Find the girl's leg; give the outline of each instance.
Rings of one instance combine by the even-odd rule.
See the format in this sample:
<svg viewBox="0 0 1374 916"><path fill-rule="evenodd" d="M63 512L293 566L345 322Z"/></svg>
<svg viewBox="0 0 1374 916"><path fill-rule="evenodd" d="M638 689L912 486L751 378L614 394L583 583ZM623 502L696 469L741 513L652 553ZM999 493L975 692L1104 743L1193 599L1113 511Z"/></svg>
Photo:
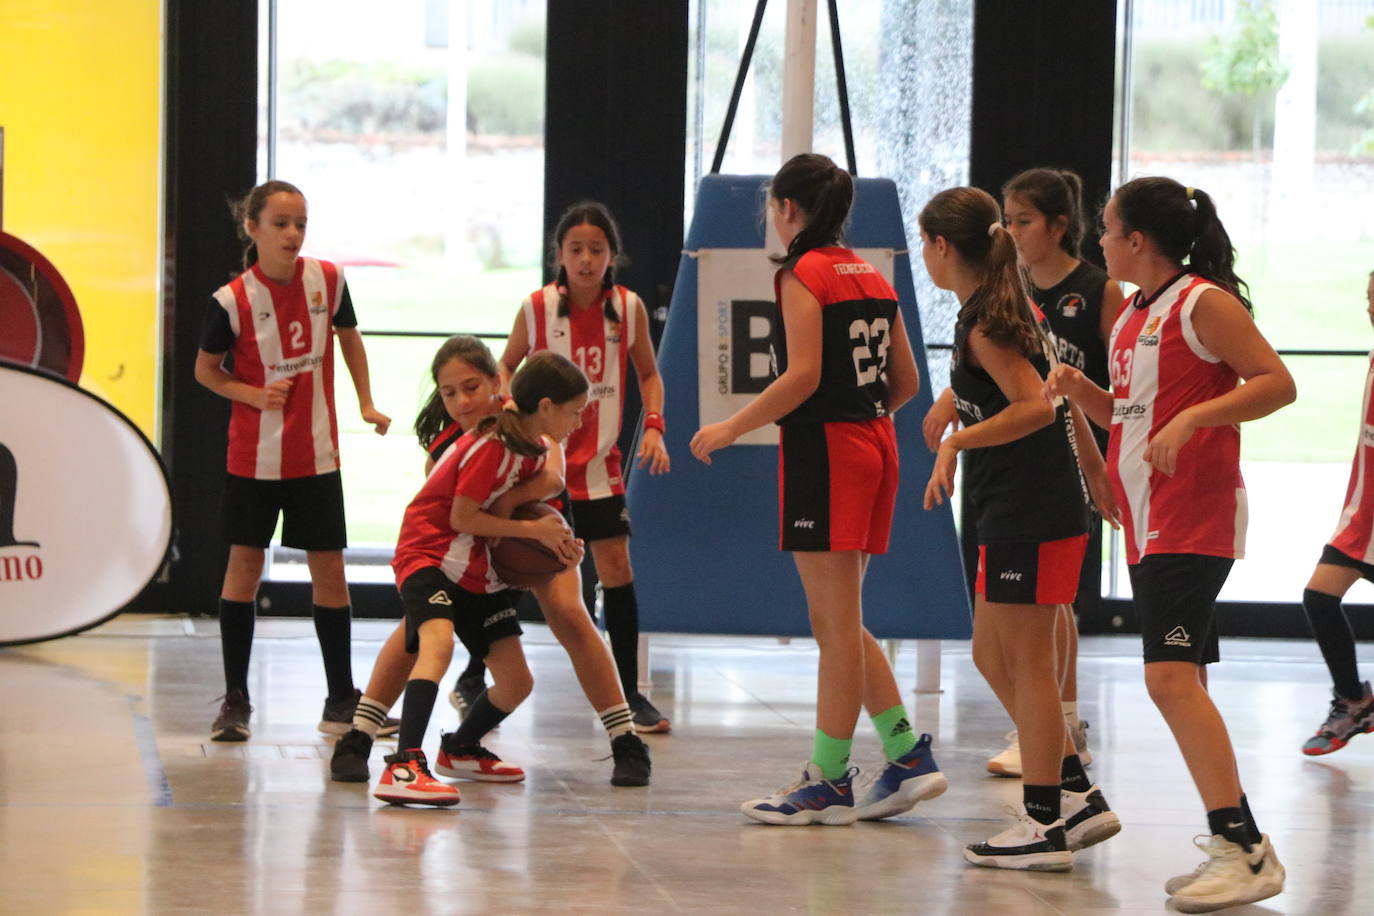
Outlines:
<svg viewBox="0 0 1374 916"><path fill-rule="evenodd" d="M480 744L482 738L516 709L532 690L533 680L518 636L506 636L493 642L484 660L493 677L493 685L484 692L473 705L456 731L445 737L445 748L454 753L461 753Z"/></svg>
<svg viewBox="0 0 1374 916"><path fill-rule="evenodd" d="M338 701L346 699L352 704L355 691L351 668L351 613L342 550L327 551L307 551L307 560L312 582L312 615L321 651L329 698ZM347 719L351 719L353 709L346 709ZM334 718L326 714L327 720Z"/></svg>
<svg viewBox="0 0 1374 916"><path fill-rule="evenodd" d="M418 628L419 650L404 695L401 726L398 738L398 751L420 750L431 717L440 679L444 676L451 660L454 638L453 621L443 617L423 621Z"/></svg>
<svg viewBox="0 0 1374 916"><path fill-rule="evenodd" d="M625 696L633 699L638 693L638 653L639 617L628 548L628 537L624 535L591 541L589 545L603 591L605 629L610 639L612 652Z"/></svg>
<svg viewBox="0 0 1374 916"><path fill-rule="evenodd" d="M1156 661L1145 664L1146 686L1152 699L1172 731L1208 812L1225 808L1239 808L1241 793L1234 753L1224 721L1199 678L1199 666L1189 662Z"/></svg>
<svg viewBox="0 0 1374 916"><path fill-rule="evenodd" d="M860 551L824 552L797 551L792 554L806 594L812 631L819 648L817 696L817 730L812 758L826 779L837 779L846 773L854 728L862 705L865 687L865 657L860 594L862 568Z"/></svg>
<svg viewBox="0 0 1374 916"><path fill-rule="evenodd" d="M1058 787L1067 732L1059 705L1055 640L1058 611L1056 606L1008 604L987 601L980 594L975 615L975 662L1010 713L1019 731L1024 781L1027 785Z"/></svg>
<svg viewBox="0 0 1374 916"><path fill-rule="evenodd" d="M584 693L595 710L600 711L627 703L610 652L598 633L583 603L580 570L574 568L556 576L547 584L533 589L551 631L567 652Z"/></svg>
<svg viewBox="0 0 1374 916"><path fill-rule="evenodd" d="M1358 701L1364 697L1364 686L1359 678L1353 633L1340 601L1353 584L1362 577L1359 570L1327 563L1318 563L1304 591L1302 603L1315 637L1332 678L1335 692L1341 698Z"/></svg>

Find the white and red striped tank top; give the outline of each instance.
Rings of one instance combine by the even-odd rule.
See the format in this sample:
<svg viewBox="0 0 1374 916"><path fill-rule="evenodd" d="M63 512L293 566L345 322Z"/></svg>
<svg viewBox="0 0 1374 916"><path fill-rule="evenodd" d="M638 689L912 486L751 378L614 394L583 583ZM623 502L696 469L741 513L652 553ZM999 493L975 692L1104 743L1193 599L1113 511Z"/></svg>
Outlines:
<svg viewBox="0 0 1374 916"><path fill-rule="evenodd" d="M226 314L235 339L232 349L235 377L258 388L281 379L295 378L283 409L263 411L235 400L229 427L227 463L230 475L266 480L289 479L329 473L339 469L337 421L334 406L333 363L333 319L342 302L344 281L342 269L330 263L300 256L297 261L295 278L287 285L266 278L257 264L212 294Z"/></svg>
<svg viewBox="0 0 1374 916"><path fill-rule="evenodd" d="M1240 435L1236 425L1198 429L1179 454L1176 473L1171 477L1158 472L1143 459L1149 440L1184 408L1221 396L1239 385L1239 375L1201 343L1194 328L1191 315L1203 291L1220 288L1196 275L1184 272L1148 301L1137 292L1120 314L1112 332L1108 353L1114 407L1107 461L1116 499L1122 510L1128 563L1134 564L1150 554L1181 553L1236 558L1243 557L1248 509L1239 463Z"/></svg>
<svg viewBox="0 0 1374 916"><path fill-rule="evenodd" d="M418 570L436 567L463 589L478 594L499 592L507 587L491 569L487 539L452 529L451 512L456 495L466 496L486 509L507 490L541 470L547 456L525 457L510 450L492 433L471 432L464 435L441 455L420 490L405 510L392 565L398 587Z"/></svg>
<svg viewBox="0 0 1374 916"><path fill-rule="evenodd" d="M1360 434L1352 464L1345 502L1337 528L1329 544L1347 556L1365 563L1374 563L1374 546L1371 535L1374 530L1374 401L1374 351L1371 351L1361 414Z"/></svg>
<svg viewBox="0 0 1374 916"><path fill-rule="evenodd" d="M568 309L569 314L559 315L562 296L554 283L532 294L522 305L529 342L529 353L547 349L571 359L586 375L590 384L589 396L580 427L571 434L565 447L566 485L571 499L580 501L600 499L625 493L620 452L617 443L621 426L629 351L641 330L636 324L641 299L623 286L616 286L606 294L620 321L615 323L605 316L602 299L583 309Z"/></svg>

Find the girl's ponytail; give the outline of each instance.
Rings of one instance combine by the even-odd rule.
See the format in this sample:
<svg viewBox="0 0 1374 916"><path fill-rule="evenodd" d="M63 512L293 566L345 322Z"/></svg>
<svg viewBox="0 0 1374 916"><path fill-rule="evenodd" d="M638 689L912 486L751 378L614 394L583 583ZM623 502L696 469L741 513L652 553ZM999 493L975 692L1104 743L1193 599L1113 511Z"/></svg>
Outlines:
<svg viewBox="0 0 1374 916"><path fill-rule="evenodd" d="M1209 194L1165 177L1148 177L1133 180L1119 187L1113 196L1117 203L1117 210L1125 235L1137 230L1152 240L1160 254L1225 289L1236 297L1248 311L1253 312L1248 286L1234 271L1235 250Z"/></svg>
<svg viewBox="0 0 1374 916"><path fill-rule="evenodd" d="M539 351L530 356L512 378L510 388L514 409L502 409L496 416L487 418L478 426L481 431L493 431L506 447L517 454L532 457L543 454L547 450L538 439L532 440L525 431L524 420L538 411L541 403L546 398L556 405L564 404L586 393L590 387L587 378L577 366L565 357L551 351Z"/></svg>
<svg viewBox="0 0 1374 916"><path fill-rule="evenodd" d="M793 200L806 216L807 222L793 239L784 255L771 258L775 263L786 269L792 268L803 255L814 249L843 244L843 230L853 203L854 189L852 177L827 157L819 154L800 154L788 160L774 177L769 186L769 196L778 201Z"/></svg>

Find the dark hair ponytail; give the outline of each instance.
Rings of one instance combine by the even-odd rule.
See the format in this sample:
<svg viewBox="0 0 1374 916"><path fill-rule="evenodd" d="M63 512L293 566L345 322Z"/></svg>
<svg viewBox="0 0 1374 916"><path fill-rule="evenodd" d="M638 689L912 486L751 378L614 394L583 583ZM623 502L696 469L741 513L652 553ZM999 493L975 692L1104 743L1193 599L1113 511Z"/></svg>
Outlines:
<svg viewBox="0 0 1374 916"><path fill-rule="evenodd" d="M1150 239L1163 256L1182 265L1186 262L1187 269L1220 286L1235 296L1247 310L1253 312L1248 285L1234 272L1235 250L1209 194L1198 189L1186 187L1167 177L1148 177L1133 180L1121 186L1114 195L1118 213L1125 235L1138 230Z"/></svg>
<svg viewBox="0 0 1374 916"><path fill-rule="evenodd" d="M973 320L988 338L999 345L1010 347L1028 357L1041 351L1041 335L1033 317L1017 259L1015 242L1010 233L1001 223L1001 212L995 200L983 190L970 187L956 187L939 192L923 208L918 219L920 228L930 241L942 236L979 278L979 285L963 304L958 314L959 321Z"/></svg>
<svg viewBox="0 0 1374 916"><path fill-rule="evenodd" d="M1063 169L1035 168L1021 172L1003 185L1001 192L1004 200L1013 194L1022 197L1051 223L1062 216L1066 221L1065 232L1060 241L1061 248L1074 258L1080 258L1084 226L1082 201L1083 193L1082 180L1075 172Z"/></svg>
<svg viewBox="0 0 1374 916"><path fill-rule="evenodd" d="M451 421L437 387L438 372L451 360L456 358L468 363L476 370L490 377L499 375L496 361L487 345L478 338L468 335L457 335L446 340L436 352L431 365L431 376L436 386L417 416L413 427L422 448L427 448Z"/></svg>
<svg viewBox="0 0 1374 916"><path fill-rule="evenodd" d="M853 203L854 189L852 177L824 155L807 153L794 156L785 163L773 178L768 187L769 196L779 202L791 199L804 212L807 221L789 245L785 255L772 257L773 262L790 270L805 253L817 248L843 244L843 230Z"/></svg>
<svg viewBox="0 0 1374 916"><path fill-rule="evenodd" d="M260 214L268 199L275 193L289 193L304 197L303 193L295 186L287 182L279 180L270 180L253 188L241 199L230 201L229 206L239 238L244 244L242 258L243 270L247 271L259 259L255 244L247 234L244 226L245 222L258 222Z"/></svg>
<svg viewBox="0 0 1374 916"><path fill-rule="evenodd" d="M557 269L556 284L560 291L559 316L569 315L569 307L566 297L568 278L566 270L561 263L561 246L569 230L579 225L591 225L601 229L607 240L612 256L603 279L603 288L608 292L615 288L614 272L616 267L625 265L620 233L616 221L606 206L598 201L584 200L566 209L560 217L555 229L551 254L552 263ZM604 301L603 310L605 317L618 325L621 319L608 295Z"/></svg>
<svg viewBox="0 0 1374 916"><path fill-rule="evenodd" d="M479 423L479 430L492 430L505 446L518 454L531 457L543 454L546 450L541 442L529 438L523 427L522 420L538 411L540 403L547 397L554 405L561 405L589 391L589 381L579 368L564 356L547 350L533 353L512 377L510 388L515 410L505 409Z"/></svg>

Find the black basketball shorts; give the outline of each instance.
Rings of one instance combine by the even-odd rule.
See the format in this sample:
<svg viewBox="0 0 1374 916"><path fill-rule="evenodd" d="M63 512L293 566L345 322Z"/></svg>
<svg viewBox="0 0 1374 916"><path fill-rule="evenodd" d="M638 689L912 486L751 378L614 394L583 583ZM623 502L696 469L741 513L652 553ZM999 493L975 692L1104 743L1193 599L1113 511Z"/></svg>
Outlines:
<svg viewBox="0 0 1374 916"><path fill-rule="evenodd" d="M405 611L406 634L405 651L412 654L419 651L418 629L422 623L434 619L448 619L453 622L455 634L473 658L485 658L494 642L503 638L522 635L509 590L486 594L478 594L462 588L436 567L427 567L414 573L405 580L399 588Z"/></svg>
<svg viewBox="0 0 1374 916"><path fill-rule="evenodd" d="M1234 563L1234 559L1192 554L1153 554L1128 567L1136 609L1139 616L1144 662L1184 661L1202 665L1219 661L1218 637L1215 620L1215 601Z"/></svg>
<svg viewBox="0 0 1374 916"><path fill-rule="evenodd" d="M340 471L325 474L281 480L261 480L228 474L222 504L223 532L228 544L264 548L269 546L280 513L283 521L282 544L287 547L309 551L338 551L347 547L345 514Z"/></svg>

